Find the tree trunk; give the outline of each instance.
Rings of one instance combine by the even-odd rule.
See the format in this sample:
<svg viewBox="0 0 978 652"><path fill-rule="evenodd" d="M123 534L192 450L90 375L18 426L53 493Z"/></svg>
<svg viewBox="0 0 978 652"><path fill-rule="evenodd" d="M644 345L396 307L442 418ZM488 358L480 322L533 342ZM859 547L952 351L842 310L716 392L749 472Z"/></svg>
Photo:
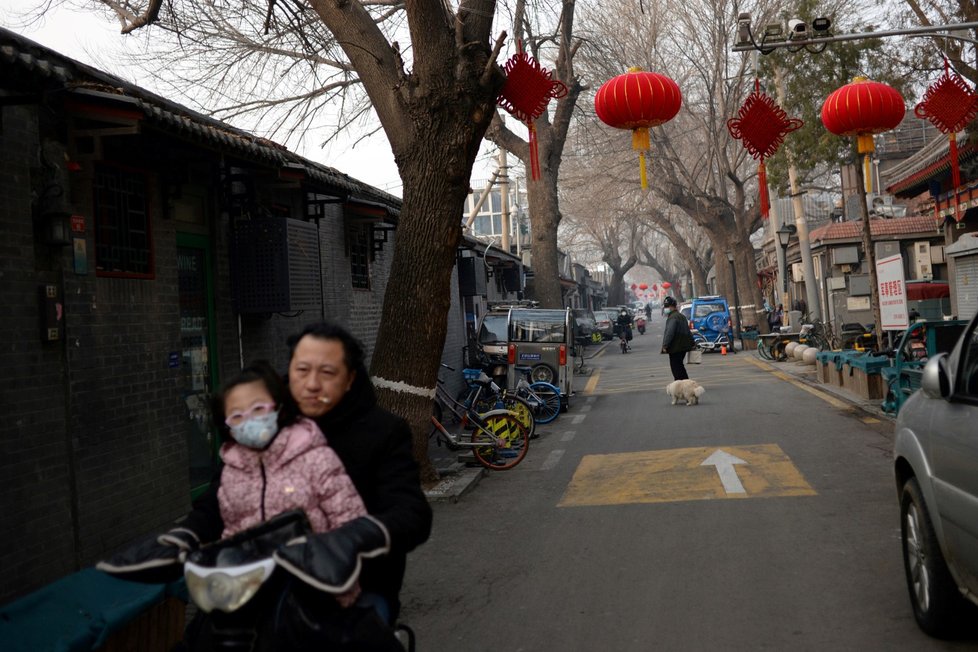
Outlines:
<svg viewBox="0 0 978 652"><path fill-rule="evenodd" d="M482 135L488 125L493 99L486 93L481 107L473 99L466 102L452 98L439 107L436 98L427 97L425 106L416 106L411 116L419 126L413 149L396 158L403 184L403 197L390 274L383 305L383 314L371 365L380 403L387 409L406 418L412 428L414 456L421 468L422 481L430 482L438 478L428 456L431 407L448 326L447 319L451 302L451 279L461 234L460 220L468 190L470 174Z"/></svg>
<svg viewBox="0 0 978 652"><path fill-rule="evenodd" d="M528 180L528 200L530 208L531 242L531 265L534 272L534 294L532 298L539 301L542 308L563 308L562 288L560 282L558 263L557 229L561 218L557 193L557 169L541 165L541 175L539 181Z"/></svg>

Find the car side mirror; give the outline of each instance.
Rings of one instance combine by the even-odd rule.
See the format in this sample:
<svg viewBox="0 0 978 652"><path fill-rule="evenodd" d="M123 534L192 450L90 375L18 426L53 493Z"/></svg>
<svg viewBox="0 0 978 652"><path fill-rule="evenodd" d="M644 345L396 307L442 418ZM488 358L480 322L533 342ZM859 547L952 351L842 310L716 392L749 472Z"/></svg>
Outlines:
<svg viewBox="0 0 978 652"><path fill-rule="evenodd" d="M947 353L939 353L926 362L922 375L921 382L921 388L926 395L931 398L947 398L951 395L952 383L952 379L948 369L947 360Z"/></svg>

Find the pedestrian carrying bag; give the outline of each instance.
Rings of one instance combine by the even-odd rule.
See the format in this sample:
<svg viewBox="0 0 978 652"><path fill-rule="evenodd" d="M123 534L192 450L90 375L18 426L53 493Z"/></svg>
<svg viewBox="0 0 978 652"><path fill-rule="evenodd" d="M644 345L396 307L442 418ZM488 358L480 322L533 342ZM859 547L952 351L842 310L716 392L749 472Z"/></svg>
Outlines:
<svg viewBox="0 0 978 652"><path fill-rule="evenodd" d="M688 352L687 361L688 364L698 364L702 363L702 351L698 349L693 349Z"/></svg>

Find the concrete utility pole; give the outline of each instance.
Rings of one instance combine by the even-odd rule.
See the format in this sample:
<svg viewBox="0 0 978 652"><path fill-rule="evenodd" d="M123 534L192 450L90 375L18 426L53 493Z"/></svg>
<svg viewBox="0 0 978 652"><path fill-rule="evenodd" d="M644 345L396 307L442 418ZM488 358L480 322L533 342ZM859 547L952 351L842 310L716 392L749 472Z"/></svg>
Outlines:
<svg viewBox="0 0 978 652"><path fill-rule="evenodd" d="M505 252L510 253L510 221L509 198L509 187L508 170L507 151L500 146L498 154L499 182L501 205L501 224L502 234L501 247Z"/></svg>
<svg viewBox="0 0 978 652"><path fill-rule="evenodd" d="M814 268L807 223L801 193L798 186L797 171L794 161L794 157L789 149L787 153L788 163L789 184L802 261L806 295L806 301L810 319L818 318L820 314L819 295L814 272ZM779 105L783 105L785 96L783 73L781 67L775 67L775 81Z"/></svg>
<svg viewBox="0 0 978 652"><path fill-rule="evenodd" d="M768 233L773 243L775 249L778 273L777 294L777 298L772 308L776 308L777 302L785 305L786 309L790 309L787 300L785 287L787 286L786 279L787 270L786 266L785 251L781 248L776 231L781 228L784 219L779 215L778 202L774 201L771 205L770 214L768 221Z"/></svg>

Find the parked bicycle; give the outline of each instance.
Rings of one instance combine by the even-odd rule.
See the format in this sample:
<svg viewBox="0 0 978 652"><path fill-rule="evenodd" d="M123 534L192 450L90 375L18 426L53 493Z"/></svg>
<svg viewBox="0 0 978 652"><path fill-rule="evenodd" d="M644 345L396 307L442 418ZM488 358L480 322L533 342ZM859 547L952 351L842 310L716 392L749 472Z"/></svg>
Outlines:
<svg viewBox="0 0 978 652"><path fill-rule="evenodd" d="M514 369L521 375L513 391L503 390L502 394L509 399L514 398L529 405L532 410L536 423L541 424L550 423L559 416L561 408L561 398L559 388L553 384L541 381L530 382L532 367L518 366ZM477 405L478 410L487 403ZM483 398L482 400L488 402L489 399Z"/></svg>
<svg viewBox="0 0 978 652"><path fill-rule="evenodd" d="M527 429L528 435L531 439L537 436L535 432L537 420L534 407L526 398L502 389L479 368L467 368L462 371L468 387L461 399L463 404L481 414L487 413L493 410L504 409L513 414L523 425ZM441 365L453 371L449 365Z"/></svg>
<svg viewBox="0 0 978 652"><path fill-rule="evenodd" d="M529 436L527 430L513 414L506 410L492 410L481 415L471 406L452 398L439 379L436 389L436 413L430 417L433 427L429 436L437 437L437 441L452 450L470 449L477 462L486 468L494 470L509 470L523 460L529 448ZM459 421L462 432L451 432L444 424L441 415L445 408ZM482 388L494 382L483 373L477 381Z"/></svg>

